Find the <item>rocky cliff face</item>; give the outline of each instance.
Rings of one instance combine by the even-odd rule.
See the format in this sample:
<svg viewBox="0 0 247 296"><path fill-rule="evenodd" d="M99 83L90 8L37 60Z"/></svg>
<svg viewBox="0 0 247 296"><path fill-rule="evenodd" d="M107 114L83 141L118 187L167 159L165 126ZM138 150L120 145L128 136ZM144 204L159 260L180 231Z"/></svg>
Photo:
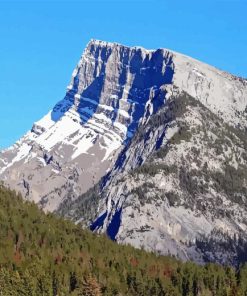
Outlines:
<svg viewBox="0 0 247 296"><path fill-rule="evenodd" d="M235 265L246 260L246 244L247 214L246 210L247 182L247 145L245 132L235 128L226 123L197 100L176 88L167 88L167 100L163 107L145 124L140 126L127 147L123 150L110 173L95 188L71 203L62 204L59 210L61 214L73 219L79 223L90 225L92 230L107 233L111 238L123 243L128 243L164 254L172 254L184 260L194 260L198 262L211 261L223 263L230 263Z"/></svg>
<svg viewBox="0 0 247 296"><path fill-rule="evenodd" d="M169 253L186 260L225 262L235 264L245 260L246 235L247 155L246 129L247 125L247 81L216 69L193 59L166 49L148 50L137 47L126 47L118 44L92 40L85 50L74 72L65 97L42 119L34 124L32 130L13 146L0 153L0 177L12 187L22 191L27 198L35 200L46 210L54 211L90 227L93 231L106 232L112 239L165 254Z"/></svg>
<svg viewBox="0 0 247 296"><path fill-rule="evenodd" d="M173 75L173 65L171 53L165 50L147 51L141 48L130 48L115 44L92 40L88 45L73 73L71 82L67 90L65 98L61 101L43 118L34 124L31 130L19 141L13 146L6 150L1 152L0 177L13 187L21 191L23 195L40 203L45 210L54 211L68 192L71 199L84 192L94 185L112 166L118 153L126 142L132 137L139 123L151 114L157 111L158 106L151 107L149 103L152 97L156 95L162 85L171 83Z"/></svg>

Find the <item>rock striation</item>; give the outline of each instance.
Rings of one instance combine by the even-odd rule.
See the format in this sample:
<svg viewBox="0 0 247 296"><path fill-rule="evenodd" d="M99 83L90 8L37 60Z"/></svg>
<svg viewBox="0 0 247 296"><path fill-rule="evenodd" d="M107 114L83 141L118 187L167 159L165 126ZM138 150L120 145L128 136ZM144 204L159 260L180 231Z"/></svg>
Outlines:
<svg viewBox="0 0 247 296"><path fill-rule="evenodd" d="M245 260L247 220L246 204L247 190L247 144L246 140L247 114L247 81L191 58L167 49L147 50L140 47L129 47L118 44L95 40L90 40L74 71L65 96L47 115L33 125L32 129L10 148L0 152L0 179L13 188L21 192L28 199L33 200L46 211L56 212L96 231L106 233L113 239L121 243L128 243L164 254L172 254L184 260L192 259L198 262L213 261L237 265Z"/></svg>

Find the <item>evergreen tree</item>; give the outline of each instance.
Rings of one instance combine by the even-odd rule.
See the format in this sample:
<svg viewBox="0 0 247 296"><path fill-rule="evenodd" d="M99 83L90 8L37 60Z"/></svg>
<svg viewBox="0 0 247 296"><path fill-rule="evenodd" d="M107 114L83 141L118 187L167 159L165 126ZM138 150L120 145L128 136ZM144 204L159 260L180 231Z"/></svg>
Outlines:
<svg viewBox="0 0 247 296"><path fill-rule="evenodd" d="M91 275L86 276L84 281L83 282L83 286L81 292L78 294L81 296L100 296L102 295L101 288L95 277L90 274Z"/></svg>

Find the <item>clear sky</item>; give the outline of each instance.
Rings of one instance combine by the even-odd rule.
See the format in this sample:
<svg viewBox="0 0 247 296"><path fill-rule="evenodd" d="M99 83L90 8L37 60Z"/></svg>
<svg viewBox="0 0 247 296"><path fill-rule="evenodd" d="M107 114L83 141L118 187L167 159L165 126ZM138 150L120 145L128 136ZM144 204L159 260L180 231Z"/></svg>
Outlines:
<svg viewBox="0 0 247 296"><path fill-rule="evenodd" d="M165 47L188 55L240 76L247 77L247 0L108 0L54 1L42 0L17 1L9 0L0 0L0 128L0 148L6 147L11 144L31 128L33 122L41 118L58 101L64 97L66 87L70 79L72 71L79 59L82 52L88 41L92 38L118 42L128 45L140 45L147 48Z"/></svg>

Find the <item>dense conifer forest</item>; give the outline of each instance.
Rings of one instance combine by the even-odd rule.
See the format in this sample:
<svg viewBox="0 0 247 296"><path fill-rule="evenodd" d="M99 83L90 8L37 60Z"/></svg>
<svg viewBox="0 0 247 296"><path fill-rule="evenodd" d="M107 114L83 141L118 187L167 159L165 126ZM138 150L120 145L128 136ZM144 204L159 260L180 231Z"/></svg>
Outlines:
<svg viewBox="0 0 247 296"><path fill-rule="evenodd" d="M200 266L190 262L183 263L171 257L160 256L140 250L135 249L130 246L121 246L111 241L106 237L96 235L75 225L71 222L62 219L50 214L44 214L34 203L23 202L21 196L12 191L0 186L0 295L5 296L53 296L72 295L76 296L83 295L87 296L110 295L155 295L160 296L164 295L171 296L234 296L247 295L247 265L242 266L238 271L231 267L224 267L213 264L208 264Z"/></svg>

